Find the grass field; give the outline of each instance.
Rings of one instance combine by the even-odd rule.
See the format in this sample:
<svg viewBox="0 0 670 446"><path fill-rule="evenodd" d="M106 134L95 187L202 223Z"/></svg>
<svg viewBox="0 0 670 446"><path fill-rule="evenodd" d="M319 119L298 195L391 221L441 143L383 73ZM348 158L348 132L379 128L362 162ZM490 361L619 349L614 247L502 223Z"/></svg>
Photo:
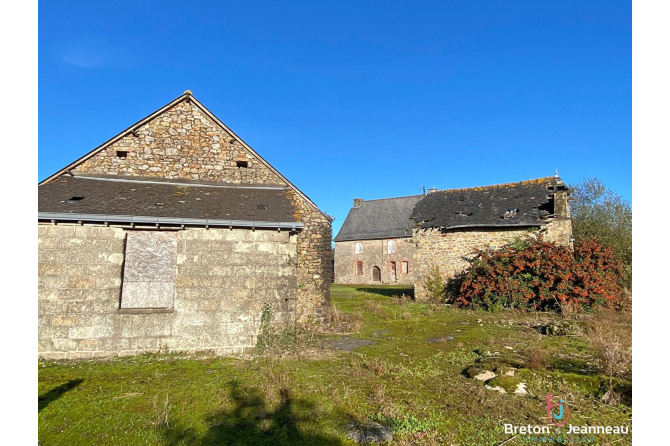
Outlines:
<svg viewBox="0 0 670 446"><path fill-rule="evenodd" d="M568 399L571 425L631 426L632 417L631 376L623 372L611 382L616 393L603 403L610 379L600 374L604 364L597 362L599 351L589 328L598 322L598 315L563 316L541 314L489 313L422 304L393 296L412 293L399 287L364 288L333 286L332 300L337 313L337 326L327 334L301 330L283 352L272 348L254 358L187 357L173 354L152 354L105 361L39 362L39 442L44 445L278 445L338 445L355 444L346 437L346 425L352 421L377 421L394 429L394 444L497 445L514 436L504 432L503 424L547 425L547 394ZM469 378L463 371L476 364L496 364L499 371L517 368L512 385L521 380L527 384L529 395L521 396L485 389L482 382ZM375 342L349 352L330 349L332 340L350 341L352 337ZM594 444L631 444L631 435L591 435ZM629 318L607 318L611 332L631 330ZM546 326L570 326L566 335L542 335ZM527 437L519 434L505 445L526 444Z"/></svg>

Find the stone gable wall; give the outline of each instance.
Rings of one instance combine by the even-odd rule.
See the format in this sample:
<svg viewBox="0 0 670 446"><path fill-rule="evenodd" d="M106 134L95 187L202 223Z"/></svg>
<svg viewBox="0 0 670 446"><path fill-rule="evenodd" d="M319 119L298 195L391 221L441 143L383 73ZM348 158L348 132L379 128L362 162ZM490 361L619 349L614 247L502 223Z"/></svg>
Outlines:
<svg viewBox="0 0 670 446"><path fill-rule="evenodd" d="M134 133L128 135L73 169L74 174L99 174L156 177L170 179L185 179L237 184L287 185L282 179L264 165L246 149L243 145L211 119L191 102L182 101L137 129ZM248 168L237 167L237 161L247 161ZM127 152L127 156L123 158L117 156L117 151Z"/></svg>
<svg viewBox="0 0 670 446"><path fill-rule="evenodd" d="M389 254L388 249L388 239L378 240L367 240L335 242L335 284L366 284L371 285L381 283L373 281L372 268L377 265L380 269L382 284L397 284L412 285L414 281L414 244L410 238L393 238L396 242L396 252ZM390 261L396 261L397 281L392 281ZM356 275L356 261L363 261L363 276ZM363 243L363 253L355 254L355 243ZM402 274L402 261L408 261L408 274Z"/></svg>
<svg viewBox="0 0 670 446"><path fill-rule="evenodd" d="M296 313L298 237L286 231L227 229L185 229L177 232L177 266L174 308L173 312L136 313L119 311L126 230L121 228L67 225L39 225L38 294L39 317L38 332L38 350L41 357L50 359L81 358L135 354L147 351L213 351L218 354L241 353L255 346L263 307L267 302L271 306L276 324L292 324Z"/></svg>
<svg viewBox="0 0 670 446"><path fill-rule="evenodd" d="M468 265L466 260L476 249L488 246L494 249L499 249L513 241L517 237L524 237L534 233L525 229L503 228L494 230L488 229L465 228L445 231L435 228L428 229L414 229L414 238L416 249L414 257L415 271L415 297L419 300L424 300L428 297L422 285L422 280L433 265L437 265L445 281L462 272ZM546 240L571 246L571 220L567 218L560 218L550 222L541 231Z"/></svg>

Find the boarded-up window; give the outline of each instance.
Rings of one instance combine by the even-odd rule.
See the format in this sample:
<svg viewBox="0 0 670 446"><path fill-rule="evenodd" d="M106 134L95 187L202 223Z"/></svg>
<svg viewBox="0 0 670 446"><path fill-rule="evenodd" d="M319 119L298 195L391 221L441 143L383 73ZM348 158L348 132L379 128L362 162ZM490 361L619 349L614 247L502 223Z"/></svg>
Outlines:
<svg viewBox="0 0 670 446"><path fill-rule="evenodd" d="M172 308L174 304L177 248L176 233L172 232L144 231L128 232L126 244L121 304L121 308Z"/></svg>
<svg viewBox="0 0 670 446"><path fill-rule="evenodd" d="M404 274L408 274L408 261L403 261L402 264L402 273Z"/></svg>
<svg viewBox="0 0 670 446"><path fill-rule="evenodd" d="M355 254L361 254L363 250L363 244L361 243L356 243L355 246Z"/></svg>
<svg viewBox="0 0 670 446"><path fill-rule="evenodd" d="M389 240L388 243L388 253L391 254L396 252L396 241L394 240Z"/></svg>
<svg viewBox="0 0 670 446"><path fill-rule="evenodd" d="M356 274L360 276L361 275L363 275L363 262L359 261L357 262L356 263Z"/></svg>

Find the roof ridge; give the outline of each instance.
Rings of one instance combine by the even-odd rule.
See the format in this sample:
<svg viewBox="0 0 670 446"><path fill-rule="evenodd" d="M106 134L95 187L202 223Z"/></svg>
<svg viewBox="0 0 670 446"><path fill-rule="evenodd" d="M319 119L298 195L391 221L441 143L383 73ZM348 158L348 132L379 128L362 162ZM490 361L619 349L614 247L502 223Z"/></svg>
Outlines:
<svg viewBox="0 0 670 446"><path fill-rule="evenodd" d="M192 187L211 187L218 188L241 189L253 189L276 190L286 190L288 186L255 185L251 184L239 184L221 183L217 184L189 181L171 181L168 179L149 177L133 177L123 178L101 177L79 175L71 177L74 179L81 179L127 183L155 184L162 185L172 185Z"/></svg>
<svg viewBox="0 0 670 446"><path fill-rule="evenodd" d="M380 198L376 199L372 199L368 200L364 199L363 203L375 201L391 200L395 199L406 198L416 197L423 196L422 194L416 194L418 195L413 195L396 197Z"/></svg>
<svg viewBox="0 0 670 446"><path fill-rule="evenodd" d="M536 183L539 184L548 180L560 180L560 176L559 178L552 176L531 179L508 183L502 183L484 186L477 186L461 188L438 190L435 192L451 192L471 190L477 190L493 188L498 188L507 186L511 186Z"/></svg>

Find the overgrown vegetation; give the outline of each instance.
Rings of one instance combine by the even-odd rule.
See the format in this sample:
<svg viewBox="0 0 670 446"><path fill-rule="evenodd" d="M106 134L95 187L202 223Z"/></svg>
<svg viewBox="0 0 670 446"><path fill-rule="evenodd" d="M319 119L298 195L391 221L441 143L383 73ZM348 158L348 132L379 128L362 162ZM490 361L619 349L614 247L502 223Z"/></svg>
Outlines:
<svg viewBox="0 0 670 446"><path fill-rule="evenodd" d="M259 354L281 354L285 352L293 351L297 348L298 342L298 327L292 325L273 322L273 312L270 304L265 304L261 313L261 320L256 347Z"/></svg>
<svg viewBox="0 0 670 446"><path fill-rule="evenodd" d="M558 314L503 311L496 313L466 310L411 301L402 287L380 287L378 292L334 285L331 294L338 331L321 332L308 323L295 328L295 347L274 355L272 336L264 339L265 353L243 358L222 358L209 355L151 354L118 359L39 363L39 443L55 445L114 445L123 444L192 445L354 445L346 436L348 423L377 421L391 428L397 445L491 445L508 440L501 423L524 425L538 423L546 416L546 395L570 395L571 423L577 425L629 425L632 416L630 360L608 349L607 327L614 327L623 334L630 332L630 317L618 313ZM517 396L484 389L484 384L462 373L472 365L493 370L500 375L515 369L515 376L499 380L524 380L530 395ZM350 353L328 349L329 341L345 338L375 341ZM595 445L617 440L616 446L630 444L631 437L595 436ZM542 330L538 327L563 327L566 323L576 328L572 331ZM265 311L265 321L273 321L271 311Z"/></svg>
<svg viewBox="0 0 670 446"><path fill-rule="evenodd" d="M630 328L630 319L624 320L608 311L601 311L596 314L587 328L586 333L595 353L600 371L608 377L608 384L607 391L602 398L606 403L619 403L619 396L615 390L615 378L632 378L632 332Z"/></svg>
<svg viewBox="0 0 670 446"><path fill-rule="evenodd" d="M429 267L429 270L422 279L422 285L425 290L430 302L435 304L444 302L446 294L447 286L441 274L439 266L434 264Z"/></svg>
<svg viewBox="0 0 670 446"><path fill-rule="evenodd" d="M590 309L595 307L616 308L620 307L622 267L620 260L615 256L610 248L603 246L594 240L577 240L573 251L568 247L545 241L540 237L529 237L497 250L479 249L469 261L470 265L461 278L460 295L457 301L464 306L496 312L503 308L518 308L526 310L559 312Z"/></svg>
<svg viewBox="0 0 670 446"><path fill-rule="evenodd" d="M573 234L576 239L596 239L599 243L612 249L615 255L622 263L624 267L624 285L630 290L632 286L632 208L629 202L609 189L597 178L591 178L569 187L573 190L570 203L573 229Z"/></svg>

